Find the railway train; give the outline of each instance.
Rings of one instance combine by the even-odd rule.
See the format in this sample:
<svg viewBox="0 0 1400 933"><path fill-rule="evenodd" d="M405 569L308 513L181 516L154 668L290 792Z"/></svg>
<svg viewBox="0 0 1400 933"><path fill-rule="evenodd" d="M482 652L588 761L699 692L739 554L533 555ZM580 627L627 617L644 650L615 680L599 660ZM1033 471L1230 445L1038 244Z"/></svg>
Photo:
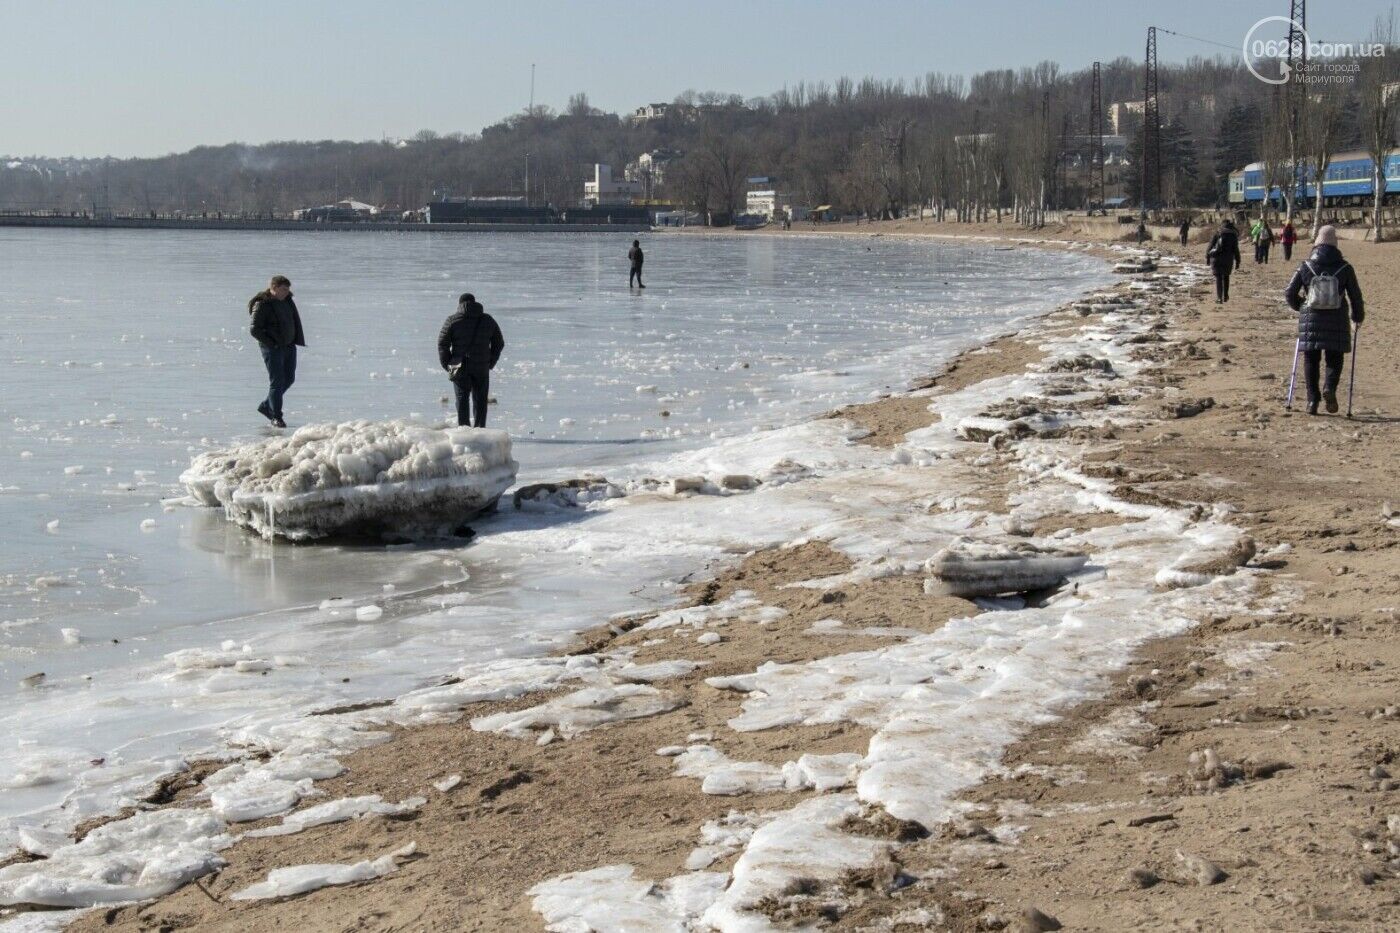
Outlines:
<svg viewBox="0 0 1400 933"><path fill-rule="evenodd" d="M1366 152L1350 151L1333 156L1322 181L1324 204L1334 206L1367 206L1373 203L1373 161ZM1229 175L1228 203L1240 205L1259 204L1264 198L1264 164L1256 161ZM1400 201L1400 149L1394 149L1385 158L1385 203ZM1297 191L1299 202L1310 207L1317 197L1317 187L1311 168L1300 171ZM1270 192L1270 199L1276 204L1281 201L1281 191L1276 185Z"/></svg>

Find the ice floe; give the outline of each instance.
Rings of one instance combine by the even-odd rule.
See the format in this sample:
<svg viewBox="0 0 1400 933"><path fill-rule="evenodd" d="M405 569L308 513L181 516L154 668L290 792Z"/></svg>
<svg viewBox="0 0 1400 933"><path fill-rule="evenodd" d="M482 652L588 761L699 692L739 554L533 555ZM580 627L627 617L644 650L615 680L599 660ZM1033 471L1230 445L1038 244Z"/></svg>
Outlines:
<svg viewBox="0 0 1400 933"><path fill-rule="evenodd" d="M280 537L300 541L336 536L419 536L447 533L494 504L513 482L519 465L511 458L510 436L501 431L469 428L434 428L408 421L361 421L303 426L287 437L266 438L229 449L199 454L180 478L192 496L203 504L222 506L228 519L267 538Z"/></svg>

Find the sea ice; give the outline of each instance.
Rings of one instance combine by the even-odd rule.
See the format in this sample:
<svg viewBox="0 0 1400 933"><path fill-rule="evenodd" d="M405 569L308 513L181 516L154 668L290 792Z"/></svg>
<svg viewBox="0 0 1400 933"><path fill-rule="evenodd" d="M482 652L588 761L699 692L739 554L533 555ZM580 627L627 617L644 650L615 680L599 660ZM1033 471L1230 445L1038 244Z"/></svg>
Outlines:
<svg viewBox="0 0 1400 933"><path fill-rule="evenodd" d="M928 562L926 568L939 582L937 589L951 595L967 597L1034 591L1056 586L1069 576L1083 569L1088 560L1087 556L1039 547L1023 542L996 544L960 541L938 552Z"/></svg>
<svg viewBox="0 0 1400 933"><path fill-rule="evenodd" d="M416 844L411 843L378 858L350 864L306 864L271 870L266 880L229 895L232 900L253 900L277 897L289 897L331 886L357 883L377 879L395 871L399 859L406 858L416 852Z"/></svg>
<svg viewBox="0 0 1400 933"><path fill-rule="evenodd" d="M566 739L586 731L620 721L651 716L677 708L681 700L647 685L623 684L613 687L592 687L573 692L527 709L475 718L470 723L475 731L501 733L516 738L531 738L536 731L553 728Z"/></svg>
<svg viewBox="0 0 1400 933"><path fill-rule="evenodd" d="M224 862L216 853L234 842L223 821L210 811L171 808L146 812L96 828L80 842L58 848L45 860L13 864L0 868L0 904L34 904L59 907L83 907L148 899L166 894L190 880L220 868Z"/></svg>
<svg viewBox="0 0 1400 933"><path fill-rule="evenodd" d="M680 933L694 928L695 921L722 894L728 879L724 873L694 872L669 879L658 884L635 878L633 867L625 865L614 865L563 875L543 882L530 889L533 909L545 918L547 930L557 933Z"/></svg>
<svg viewBox="0 0 1400 933"><path fill-rule="evenodd" d="M357 797L337 799L289 814L276 826L250 831L246 835L252 837L290 835L316 826L373 816L395 816L415 811L427 801L421 797L410 797L397 804L385 803L380 795L366 795Z"/></svg>
<svg viewBox="0 0 1400 933"><path fill-rule="evenodd" d="M427 536L449 532L492 505L514 481L518 466L511 456L511 442L506 432L471 428L436 429L403 420L373 422L361 421L304 426L287 437L273 437L197 456L180 478L192 496L205 505L221 505L229 519L270 539L277 536L299 541L335 536Z"/></svg>

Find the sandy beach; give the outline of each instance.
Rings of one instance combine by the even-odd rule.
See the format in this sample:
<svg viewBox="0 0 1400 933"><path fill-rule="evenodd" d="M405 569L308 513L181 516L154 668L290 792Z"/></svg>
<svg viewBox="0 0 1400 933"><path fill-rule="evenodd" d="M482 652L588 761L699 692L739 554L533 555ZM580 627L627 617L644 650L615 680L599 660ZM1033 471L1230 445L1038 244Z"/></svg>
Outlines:
<svg viewBox="0 0 1400 933"><path fill-rule="evenodd" d="M831 487L852 513L776 548L736 552L687 582L678 609L617 620L586 633L555 668L585 673L509 697L465 701L432 725L385 727L299 808L369 795L410 806L279 835L246 836L220 853L227 867L146 904L88 911L69 930L592 930L819 928L851 930L1389 929L1400 908L1400 695L1397 691L1400 528L1397 245L1342 242L1367 297L1352 419L1283 411L1296 320L1280 298L1292 264L1243 265L1222 308L1201 275L1203 246L1154 245L1164 257L1156 275L1125 275L1108 296L1067 306L957 361L903 393L830 413L869 468L861 490ZM1049 542L1109 556L1084 586L1013 606L929 592L919 550L926 522L962 523L969 535ZM842 235L982 235L1018 249L1088 249L1115 260L1137 255L1066 230L899 222L842 230ZM919 687L946 676L965 699L1016 703L1017 714L993 737L935 716L915 729ZM305 894L250 900L232 898L287 866L373 862L395 853L384 872ZM942 671L932 658L978 624L1009 646L1007 671ZM199 807L215 763L187 771L151 799L161 807ZM928 763L901 741L967 752L950 775L915 774ZM1032 618L1029 635L996 627L1022 610L1071 617L1082 599L1084 621ZM1036 624L1053 644L1083 644L1061 657L1037 656ZM1122 617L1126 630L1100 644L1093 619ZM896 698L880 670L911 670ZM930 488L921 471L935 466L952 488ZM240 832L281 826L281 816L239 824ZM331 711L364 727L376 710ZM1115 362L1101 370L1085 346ZM591 725L579 710L605 710Z"/></svg>

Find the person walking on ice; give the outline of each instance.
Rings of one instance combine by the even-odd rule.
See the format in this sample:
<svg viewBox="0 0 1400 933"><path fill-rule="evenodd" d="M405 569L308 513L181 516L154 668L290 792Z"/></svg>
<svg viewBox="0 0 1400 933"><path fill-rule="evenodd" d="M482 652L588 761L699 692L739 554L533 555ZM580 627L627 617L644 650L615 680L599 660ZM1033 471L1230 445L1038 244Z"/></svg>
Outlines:
<svg viewBox="0 0 1400 933"><path fill-rule="evenodd" d="M438 339L438 351L440 363L454 385L458 425L482 428L486 426L490 371L496 366L505 345L500 327L491 315L487 314L471 293L465 293L460 296L456 312L447 318L440 331Z"/></svg>
<svg viewBox="0 0 1400 933"><path fill-rule="evenodd" d="M627 254L630 261L629 288L635 283L638 288L646 288L642 281L642 271L644 259L644 253L640 246L639 240L634 240L631 248Z"/></svg>
<svg viewBox="0 0 1400 933"><path fill-rule="evenodd" d="M267 289L255 295L247 304L251 319L250 333L259 345L269 379L269 390L266 397L256 409L276 427L285 428L283 401L286 392L294 382L297 359L297 348L306 346L302 323L292 295L290 279L281 275L273 275Z"/></svg>
<svg viewBox="0 0 1400 933"><path fill-rule="evenodd" d="M1364 302L1355 271L1344 259L1337 245L1336 227L1327 224L1319 230L1312 253L1298 268L1285 290L1285 298L1289 306L1299 314L1297 352L1303 353L1304 377L1308 393L1307 414L1316 415L1320 401L1324 401L1328 412L1336 414L1339 408L1336 395L1342 372L1345 354L1352 349L1352 331L1347 318L1358 327L1365 318ZM1325 379L1320 386L1319 366L1325 356Z"/></svg>

